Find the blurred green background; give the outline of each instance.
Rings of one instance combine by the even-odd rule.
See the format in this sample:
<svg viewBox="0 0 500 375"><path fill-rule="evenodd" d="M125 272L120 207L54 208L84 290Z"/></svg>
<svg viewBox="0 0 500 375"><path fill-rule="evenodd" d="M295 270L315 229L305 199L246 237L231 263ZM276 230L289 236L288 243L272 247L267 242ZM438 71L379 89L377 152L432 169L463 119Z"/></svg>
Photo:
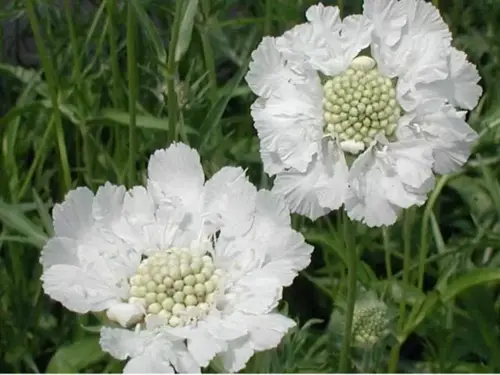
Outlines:
<svg viewBox="0 0 500 375"><path fill-rule="evenodd" d="M199 150L208 177L224 165L240 165L247 169L251 180L259 187L269 188L272 182L263 174L249 108L254 98L244 81L250 54L264 35L279 35L304 19L304 12L314 1L260 0L230 0L172 1L160 0L46 1L29 0L4 2L0 9L2 25L0 83L0 372L120 372L123 365L101 352L97 340L98 317L75 315L45 296L41 290L39 256L41 247L52 232L50 209L71 189L83 184L94 190L106 181L129 186L143 182L146 163L153 150L167 146L174 139L188 143ZM392 337L381 345L367 368L364 356L353 353L354 370L386 371L389 358L396 356L400 372L500 372L499 300L500 188L500 109L497 91L500 69L500 0L434 0L452 31L456 48L464 50L479 69L485 94L468 121L481 135L468 164L458 173L441 178L426 206L408 211L403 219L387 230L358 227L354 237L362 260L358 276L360 287L376 292L389 306L407 306L395 325ZM342 233L336 212L315 222L294 216L294 224L316 248L311 266L285 291L286 311L301 324L278 349L257 355L248 365L246 372L333 372L337 370L340 333L329 324L331 313L341 307L345 296L346 272ZM362 0L343 0L343 15L361 12ZM423 256L426 265L423 291L417 288L418 265ZM136 129L131 133L130 118L136 110ZM405 259L409 277L400 277Z"/></svg>

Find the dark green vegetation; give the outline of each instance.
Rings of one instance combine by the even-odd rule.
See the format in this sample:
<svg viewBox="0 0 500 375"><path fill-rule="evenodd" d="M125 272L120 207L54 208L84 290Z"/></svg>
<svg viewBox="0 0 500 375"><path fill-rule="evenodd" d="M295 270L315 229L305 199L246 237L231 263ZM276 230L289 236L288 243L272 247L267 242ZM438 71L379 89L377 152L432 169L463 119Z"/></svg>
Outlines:
<svg viewBox="0 0 500 375"><path fill-rule="evenodd" d="M94 190L105 181L131 186L142 181L149 153L175 139L186 142L200 151L207 176L226 164L246 167L252 181L261 188L270 187L270 182L262 172L257 140L249 112L253 97L243 80L250 54L264 34L277 35L303 20L304 11L313 1L263 0L259 1L219 0L186 1L145 0L96 0L94 8L84 12L78 3L29 0L9 2L0 9L1 22L20 20L17 38L2 39L4 51L21 46L21 40L34 37L41 63L33 65L25 58L3 59L0 73L0 372L120 372L122 365L100 351L97 341L97 317L75 315L48 299L41 290L39 252L51 231L51 205L62 200L67 191L82 184ZM386 230L357 227L354 240L362 261L358 273L359 286L375 292L395 311L391 335L371 351L354 351L353 369L369 371L387 371L388 362L406 372L500 372L499 298L500 260L500 98L497 92L500 69L500 0L440 0L439 7L453 32L455 45L466 52L482 73L485 95L468 121L482 135L470 160L461 172L440 179L426 206L408 211L397 224ZM336 372L342 333L330 321L331 311L340 311L345 301L346 273L343 234L336 212L313 223L297 216L293 223L316 248L312 264L285 293L288 313L300 321L301 329L288 336L277 350L257 355L248 365L247 372ZM361 0L345 0L344 14L361 11Z"/></svg>

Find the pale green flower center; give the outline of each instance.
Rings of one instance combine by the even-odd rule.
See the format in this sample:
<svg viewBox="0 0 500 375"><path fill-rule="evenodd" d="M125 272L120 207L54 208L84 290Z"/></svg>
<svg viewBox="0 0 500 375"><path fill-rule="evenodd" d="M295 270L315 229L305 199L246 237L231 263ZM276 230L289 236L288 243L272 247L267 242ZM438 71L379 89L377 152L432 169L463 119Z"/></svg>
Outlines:
<svg viewBox="0 0 500 375"><path fill-rule="evenodd" d="M355 306L352 327L352 337L357 344L364 346L372 346L384 336L387 331L388 323L389 323L387 307L381 301L367 306Z"/></svg>
<svg viewBox="0 0 500 375"><path fill-rule="evenodd" d="M396 93L392 80L380 74L376 68L374 59L364 56L355 58L349 68L343 73L327 80L324 85L324 97L323 102L325 125L325 133L338 139L343 150L353 154L357 154L372 143L378 134L389 136L393 133L400 117L401 109L396 100Z"/></svg>
<svg viewBox="0 0 500 375"><path fill-rule="evenodd" d="M182 326L196 320L202 316L207 314L214 301L222 271L215 268L212 258L207 255L201 256L193 253L188 249L169 249L155 254L142 261L135 275L130 278L129 303L138 303L145 307L148 314L157 315L165 320L165 323L173 327Z"/></svg>

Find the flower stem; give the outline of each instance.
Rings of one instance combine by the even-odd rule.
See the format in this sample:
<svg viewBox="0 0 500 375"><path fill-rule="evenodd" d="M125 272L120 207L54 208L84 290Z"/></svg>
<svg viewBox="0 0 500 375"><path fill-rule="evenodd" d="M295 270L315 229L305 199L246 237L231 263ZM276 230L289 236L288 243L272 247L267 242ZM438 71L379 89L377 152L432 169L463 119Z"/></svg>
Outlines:
<svg viewBox="0 0 500 375"><path fill-rule="evenodd" d="M167 79L167 98L168 118L169 126L168 130L169 142L173 142L177 140L178 103L177 94L175 88L175 81L177 66L175 55L176 48L179 36L180 27L182 19L182 11L184 2L180 1L175 1L175 7L174 20L171 32L171 36L169 42L169 48L168 55L166 81Z"/></svg>
<svg viewBox="0 0 500 375"><path fill-rule="evenodd" d="M354 238L355 232L350 220L344 211L343 224L343 234L348 263L348 282L347 305L345 325L344 329L343 344L340 355L339 372L344 373L349 372L349 363L351 344L351 336L353 316L354 309L356 298L357 274L357 254L354 242Z"/></svg>
<svg viewBox="0 0 500 375"><path fill-rule="evenodd" d="M430 218L435 203L442 190L448 181L449 179L449 175L445 175L440 178L429 198L425 207L422 220L422 226L420 236L419 261L418 266L418 279L417 284L419 289L422 290L423 288L423 281L425 273L425 266L427 261L428 249L429 246L428 241L428 235Z"/></svg>
<svg viewBox="0 0 500 375"><path fill-rule="evenodd" d="M344 1L342 0L338 0L337 4L339 11L340 16L344 15L343 14L344 5Z"/></svg>
<svg viewBox="0 0 500 375"><path fill-rule="evenodd" d="M386 269L387 279L391 280L393 275L392 270L391 258L390 239L389 228L387 227L383 227L382 230L383 237L383 241L385 253L385 263Z"/></svg>
<svg viewBox="0 0 500 375"><path fill-rule="evenodd" d="M53 64L53 60L48 49L45 44L40 25L40 21L36 11L36 5L34 0L25 0L26 10L32 30L36 45L40 58L42 67L45 74L52 106L52 117L55 127L56 142L58 147L62 179L62 187L63 191L67 191L71 189L71 176L65 140L59 100L59 85L56 70Z"/></svg>
<svg viewBox="0 0 500 375"><path fill-rule="evenodd" d="M129 161L128 169L129 186L133 186L136 182L136 160L137 156L136 147L136 111L137 89L137 72L136 51L135 53L136 43L137 23L135 11L133 5L130 1L128 4L127 25L127 66L128 80L129 102Z"/></svg>
<svg viewBox="0 0 500 375"><path fill-rule="evenodd" d="M411 235L414 216L414 212L411 208L406 210L404 214L403 231L403 245L404 249L403 268L403 283L402 294L399 306L399 314L397 326L397 330L398 334L403 331L406 312L406 291L410 281L411 263ZM392 348L390 356L388 372L392 373L396 371L397 365L399 358L402 341L398 341L398 343Z"/></svg>

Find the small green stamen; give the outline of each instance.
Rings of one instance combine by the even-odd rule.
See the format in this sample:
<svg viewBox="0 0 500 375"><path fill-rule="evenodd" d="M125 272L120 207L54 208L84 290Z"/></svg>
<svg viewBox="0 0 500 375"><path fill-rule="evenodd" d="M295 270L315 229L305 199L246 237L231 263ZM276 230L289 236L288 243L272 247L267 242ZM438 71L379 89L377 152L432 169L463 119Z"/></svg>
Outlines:
<svg viewBox="0 0 500 375"><path fill-rule="evenodd" d="M402 111L396 100L396 92L390 78L382 76L375 67L375 61L368 57L362 56L353 60L350 67L343 73L328 80L324 85L324 99L323 103L326 133L338 139L343 150L351 153L356 154L372 143L378 134L389 136L393 134Z"/></svg>
<svg viewBox="0 0 500 375"><path fill-rule="evenodd" d="M210 256L194 254L188 249L169 249L155 254L142 261L135 275L130 278L129 302L143 305L147 313L159 316L164 319L165 323L173 327L182 326L201 317L207 313L214 301L222 271L216 268Z"/></svg>

